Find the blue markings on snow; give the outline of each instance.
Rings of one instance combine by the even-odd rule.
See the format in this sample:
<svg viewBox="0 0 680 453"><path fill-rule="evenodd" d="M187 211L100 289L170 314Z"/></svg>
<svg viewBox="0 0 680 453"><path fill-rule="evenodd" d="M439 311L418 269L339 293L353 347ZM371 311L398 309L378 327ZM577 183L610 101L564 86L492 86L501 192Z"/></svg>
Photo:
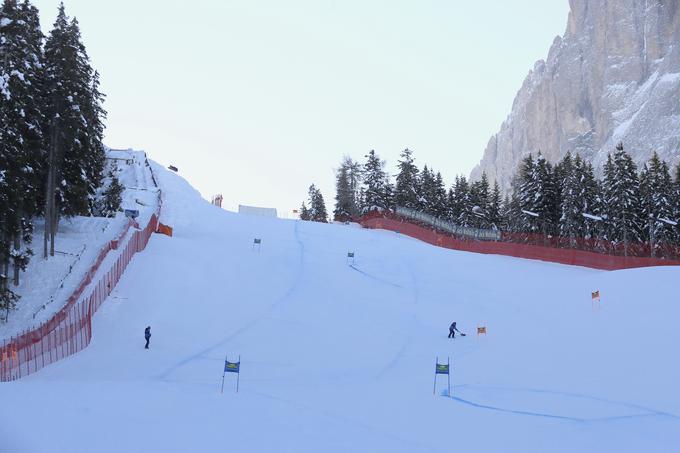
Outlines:
<svg viewBox="0 0 680 453"><path fill-rule="evenodd" d="M585 419L556 415L541 413L518 410L508 409L486 405L477 403L470 401L457 397L451 396L450 398L455 401L472 406L478 408L486 409L496 411L529 416L549 418L573 421L578 422L582 422L586 421Z"/></svg>
<svg viewBox="0 0 680 453"><path fill-rule="evenodd" d="M282 302L286 300L297 290L302 279L304 268L305 245L300 236L299 229L300 221L296 220L294 223L294 235L295 241L298 245L299 259L299 264L296 276L293 282L285 294L273 303L271 307L273 308L277 306Z"/></svg>
<svg viewBox="0 0 680 453"><path fill-rule="evenodd" d="M371 279L387 285L392 286L398 288L402 288L404 287L400 285L381 278L368 273L358 268L353 264L349 266L351 267L350 268L359 273Z"/></svg>
<svg viewBox="0 0 680 453"><path fill-rule="evenodd" d="M206 355L220 348L222 348L237 337L250 329L264 319L269 312L283 302L291 297L298 287L302 277L304 268L304 262L305 246L299 234L299 227L300 221L295 221L293 232L295 240L298 246L299 256L299 264L297 272L293 282L284 294L271 303L268 312L250 321L219 341L185 358L169 368L157 376L158 380L167 381L169 376L178 369L198 359L205 358Z"/></svg>
<svg viewBox="0 0 680 453"><path fill-rule="evenodd" d="M476 402L459 396L449 396L446 389L441 392L441 396L445 396L456 402L475 408L518 415L582 423L591 422L601 422L650 417L663 417L680 420L680 416L631 403L610 400L582 394L536 389L493 387L486 387L467 385L455 386L457 393L465 392L465 388L479 390L512 392L514 393L521 392L541 394L563 397L570 399L582 399L603 404L607 406L614 406L642 411L638 413L598 417L577 417L543 412L501 407L485 403Z"/></svg>

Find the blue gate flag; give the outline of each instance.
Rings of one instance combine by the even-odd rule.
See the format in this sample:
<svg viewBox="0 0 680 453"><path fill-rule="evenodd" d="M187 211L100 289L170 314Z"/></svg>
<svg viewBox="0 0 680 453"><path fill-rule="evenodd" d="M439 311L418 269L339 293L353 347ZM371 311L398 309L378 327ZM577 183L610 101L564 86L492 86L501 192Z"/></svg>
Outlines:
<svg viewBox="0 0 680 453"><path fill-rule="evenodd" d="M437 363L436 366L436 374L449 374L449 365L447 364L441 364Z"/></svg>
<svg viewBox="0 0 680 453"><path fill-rule="evenodd" d="M225 360L225 364L224 373L229 372L240 373L240 361L238 362L230 362L227 360Z"/></svg>

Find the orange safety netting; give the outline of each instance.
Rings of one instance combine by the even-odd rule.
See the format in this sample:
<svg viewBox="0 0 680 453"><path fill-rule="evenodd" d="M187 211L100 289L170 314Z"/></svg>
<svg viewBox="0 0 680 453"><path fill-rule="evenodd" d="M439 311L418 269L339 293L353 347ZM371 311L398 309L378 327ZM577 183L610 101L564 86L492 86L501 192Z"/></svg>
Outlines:
<svg viewBox="0 0 680 453"><path fill-rule="evenodd" d="M109 242L103 247L94 263L85 275L64 306L50 319L36 328L5 340L0 348L0 381L11 381L35 372L46 366L83 349L88 345L92 337L92 317L105 300L111 293L134 255L145 248L151 235L158 228L161 204L161 194L159 190L158 197L158 210L151 217L146 227L141 230L135 230L129 238L123 250L107 271L100 268L105 258L113 250L117 250L128 234L131 227L138 227L134 221L129 222L119 237ZM89 296L81 297L89 289Z"/></svg>
<svg viewBox="0 0 680 453"><path fill-rule="evenodd" d="M509 240L519 240L516 234L502 233L503 241L480 241L460 239L414 223L389 212L371 212L360 219L359 223L365 227L395 231L437 246L458 250L478 253L503 255L586 267L605 270L614 270L630 268L653 266L680 265L680 260L665 259L637 256L624 256L601 253L573 248L557 248L558 240L563 238L545 238L545 243L554 246L538 245L544 239L539 235L531 235L532 243L524 243L502 242ZM635 243L629 250L634 251L644 251L644 246ZM620 245L609 245L609 249L616 253L620 253ZM603 251L607 250L605 242L599 241ZM583 240L577 242L587 242Z"/></svg>

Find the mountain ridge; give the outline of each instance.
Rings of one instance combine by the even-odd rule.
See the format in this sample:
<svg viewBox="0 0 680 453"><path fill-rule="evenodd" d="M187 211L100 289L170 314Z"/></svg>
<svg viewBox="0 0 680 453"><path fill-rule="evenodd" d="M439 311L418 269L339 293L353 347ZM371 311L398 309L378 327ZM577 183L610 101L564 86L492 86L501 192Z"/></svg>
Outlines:
<svg viewBox="0 0 680 453"><path fill-rule="evenodd" d="M512 110L497 132L490 138L480 162L471 172L471 179L477 180L484 171L507 192L520 160L528 154L540 151L553 163L559 160L569 151L577 153L600 169L617 142L621 141L638 165L647 160L654 151L672 164L680 161L680 102L673 99L680 99L680 0L623 0L615 2L604 0L570 0L570 10L564 35L555 37L545 60L538 60L525 79L513 102Z"/></svg>

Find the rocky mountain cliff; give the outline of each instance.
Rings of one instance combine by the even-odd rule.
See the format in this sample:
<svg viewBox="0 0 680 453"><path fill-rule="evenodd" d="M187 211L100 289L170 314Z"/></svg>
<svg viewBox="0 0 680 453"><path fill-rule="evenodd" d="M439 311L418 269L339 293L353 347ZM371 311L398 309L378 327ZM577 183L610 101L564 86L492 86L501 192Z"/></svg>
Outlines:
<svg viewBox="0 0 680 453"><path fill-rule="evenodd" d="M674 163L680 161L680 0L570 0L570 11L565 36L555 38L546 61L538 61L525 80L514 101L511 113L501 126L500 131L490 139L480 163L472 172L471 179L478 179L485 170L492 181L497 180L504 190L508 190L519 162L526 154L541 151L553 164L570 150L591 161L598 170L620 140L638 163L646 161L654 150L668 161Z"/></svg>

